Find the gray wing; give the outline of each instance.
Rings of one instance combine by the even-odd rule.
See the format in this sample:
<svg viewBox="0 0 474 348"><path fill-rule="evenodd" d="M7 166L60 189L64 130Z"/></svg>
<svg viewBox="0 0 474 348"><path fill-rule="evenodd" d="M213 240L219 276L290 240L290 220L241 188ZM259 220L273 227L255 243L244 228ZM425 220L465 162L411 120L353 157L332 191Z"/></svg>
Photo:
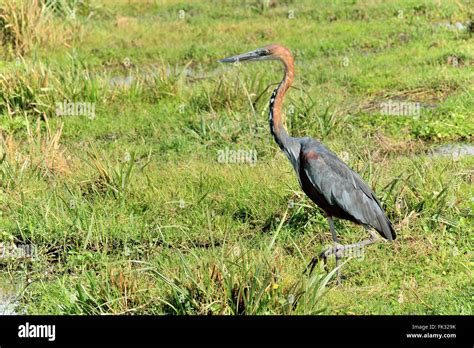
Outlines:
<svg viewBox="0 0 474 348"><path fill-rule="evenodd" d="M317 191L322 194L329 204L336 205L350 215L361 224L372 227L378 231L382 236L391 241L397 237L390 221L386 216L381 206L380 202L376 197L374 192L369 188L358 174L353 171L332 152L318 142L312 140L302 143L300 155L300 164L312 184Z"/></svg>

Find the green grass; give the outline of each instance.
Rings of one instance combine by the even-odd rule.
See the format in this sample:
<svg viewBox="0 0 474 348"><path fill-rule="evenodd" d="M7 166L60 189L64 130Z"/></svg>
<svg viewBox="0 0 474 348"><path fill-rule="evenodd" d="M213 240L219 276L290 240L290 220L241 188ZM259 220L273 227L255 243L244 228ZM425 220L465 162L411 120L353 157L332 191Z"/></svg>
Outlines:
<svg viewBox="0 0 474 348"><path fill-rule="evenodd" d="M472 32L446 28L440 24L472 21L472 1L332 1L316 6L310 1L217 1L48 1L52 14L38 40L28 40L24 52L17 52L8 40L0 48L0 125L2 144L0 170L0 243L34 244L37 259L0 259L0 271L27 285L19 295L19 310L32 314L318 314L472 314L473 173L474 157L456 158L428 155L433 147L454 142L472 142L474 120ZM330 275L318 266L312 276L302 275L310 259L332 241L326 220L299 188L293 170L270 136L267 123L268 101L273 85L281 80L281 65L271 62L222 67L216 60L276 42L288 46L296 56L296 80L286 99L287 128L293 136L314 136L336 152L376 190L399 234L395 244L378 243L366 248L363 259L350 259L343 265L343 285L334 283L333 259L329 264ZM64 100L95 103L95 116L57 116L55 110ZM257 150L257 165L218 163L218 152L225 150ZM380 104L389 100L421 104L419 116L381 115ZM335 227L343 244L365 238L363 228L338 220ZM130 86L113 86L113 82L130 76ZM59 41L50 32L74 33Z"/></svg>

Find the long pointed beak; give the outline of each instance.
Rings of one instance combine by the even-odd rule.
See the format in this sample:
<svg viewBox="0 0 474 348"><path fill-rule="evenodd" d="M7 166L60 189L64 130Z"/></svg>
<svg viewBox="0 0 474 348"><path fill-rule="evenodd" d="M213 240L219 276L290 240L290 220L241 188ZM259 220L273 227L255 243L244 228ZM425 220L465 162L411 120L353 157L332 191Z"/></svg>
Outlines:
<svg viewBox="0 0 474 348"><path fill-rule="evenodd" d="M229 57L218 60L218 62L225 63L233 63L251 60L255 60L256 59L261 58L261 56L258 52L257 50L249 52L242 54Z"/></svg>

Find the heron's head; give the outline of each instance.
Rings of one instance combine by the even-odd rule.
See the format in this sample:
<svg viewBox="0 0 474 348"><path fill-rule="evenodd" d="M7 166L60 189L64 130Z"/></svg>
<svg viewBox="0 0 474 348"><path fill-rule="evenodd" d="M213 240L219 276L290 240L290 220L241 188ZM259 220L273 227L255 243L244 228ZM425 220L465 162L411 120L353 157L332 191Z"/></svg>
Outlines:
<svg viewBox="0 0 474 348"><path fill-rule="evenodd" d="M291 53L286 47L279 45L274 44L245 53L225 58L219 60L219 62L224 63L236 63L246 61L254 61L277 60L281 60L285 63L289 61L293 61Z"/></svg>

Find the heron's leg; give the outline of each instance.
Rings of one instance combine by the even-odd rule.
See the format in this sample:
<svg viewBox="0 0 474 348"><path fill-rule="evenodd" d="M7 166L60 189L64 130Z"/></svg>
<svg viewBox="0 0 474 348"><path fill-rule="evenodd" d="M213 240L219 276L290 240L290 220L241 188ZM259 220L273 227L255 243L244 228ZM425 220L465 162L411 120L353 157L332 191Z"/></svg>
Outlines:
<svg viewBox="0 0 474 348"><path fill-rule="evenodd" d="M339 267L340 265L341 254L338 249L339 249L339 244L336 232L335 231L334 224L333 220L331 216L327 216L326 218L327 218L329 224L332 237L334 244L333 252L335 256L336 260L336 267ZM341 272L340 268L338 268L337 273L337 283L340 284L341 282Z"/></svg>
<svg viewBox="0 0 474 348"><path fill-rule="evenodd" d="M338 244L338 240L334 230L334 228L331 217L330 220L331 220L330 224L331 232L335 241L335 246L327 249L317 256L314 257L308 266L308 269L311 265L310 273L312 272L315 266L319 260L323 260L323 262L326 262L327 258L332 255L336 255L336 263L339 267L338 260L344 256L353 255L357 255L361 253L365 246L375 243L379 240L378 235L373 230L369 228L364 226L370 235L370 238L357 243L350 244L344 245Z"/></svg>
<svg viewBox="0 0 474 348"><path fill-rule="evenodd" d="M332 255L332 254L336 255L336 266L339 266L341 253L338 253L337 250L341 247L338 242L338 239L336 234L332 217L326 215L334 243L334 247L332 248L331 249L332 253L326 254L329 249L324 251L318 255L313 257L311 261L306 268L305 272L310 268L309 274L311 274L318 261L322 260L324 263L326 269L327 256ZM340 277L340 272L338 269L338 277Z"/></svg>

